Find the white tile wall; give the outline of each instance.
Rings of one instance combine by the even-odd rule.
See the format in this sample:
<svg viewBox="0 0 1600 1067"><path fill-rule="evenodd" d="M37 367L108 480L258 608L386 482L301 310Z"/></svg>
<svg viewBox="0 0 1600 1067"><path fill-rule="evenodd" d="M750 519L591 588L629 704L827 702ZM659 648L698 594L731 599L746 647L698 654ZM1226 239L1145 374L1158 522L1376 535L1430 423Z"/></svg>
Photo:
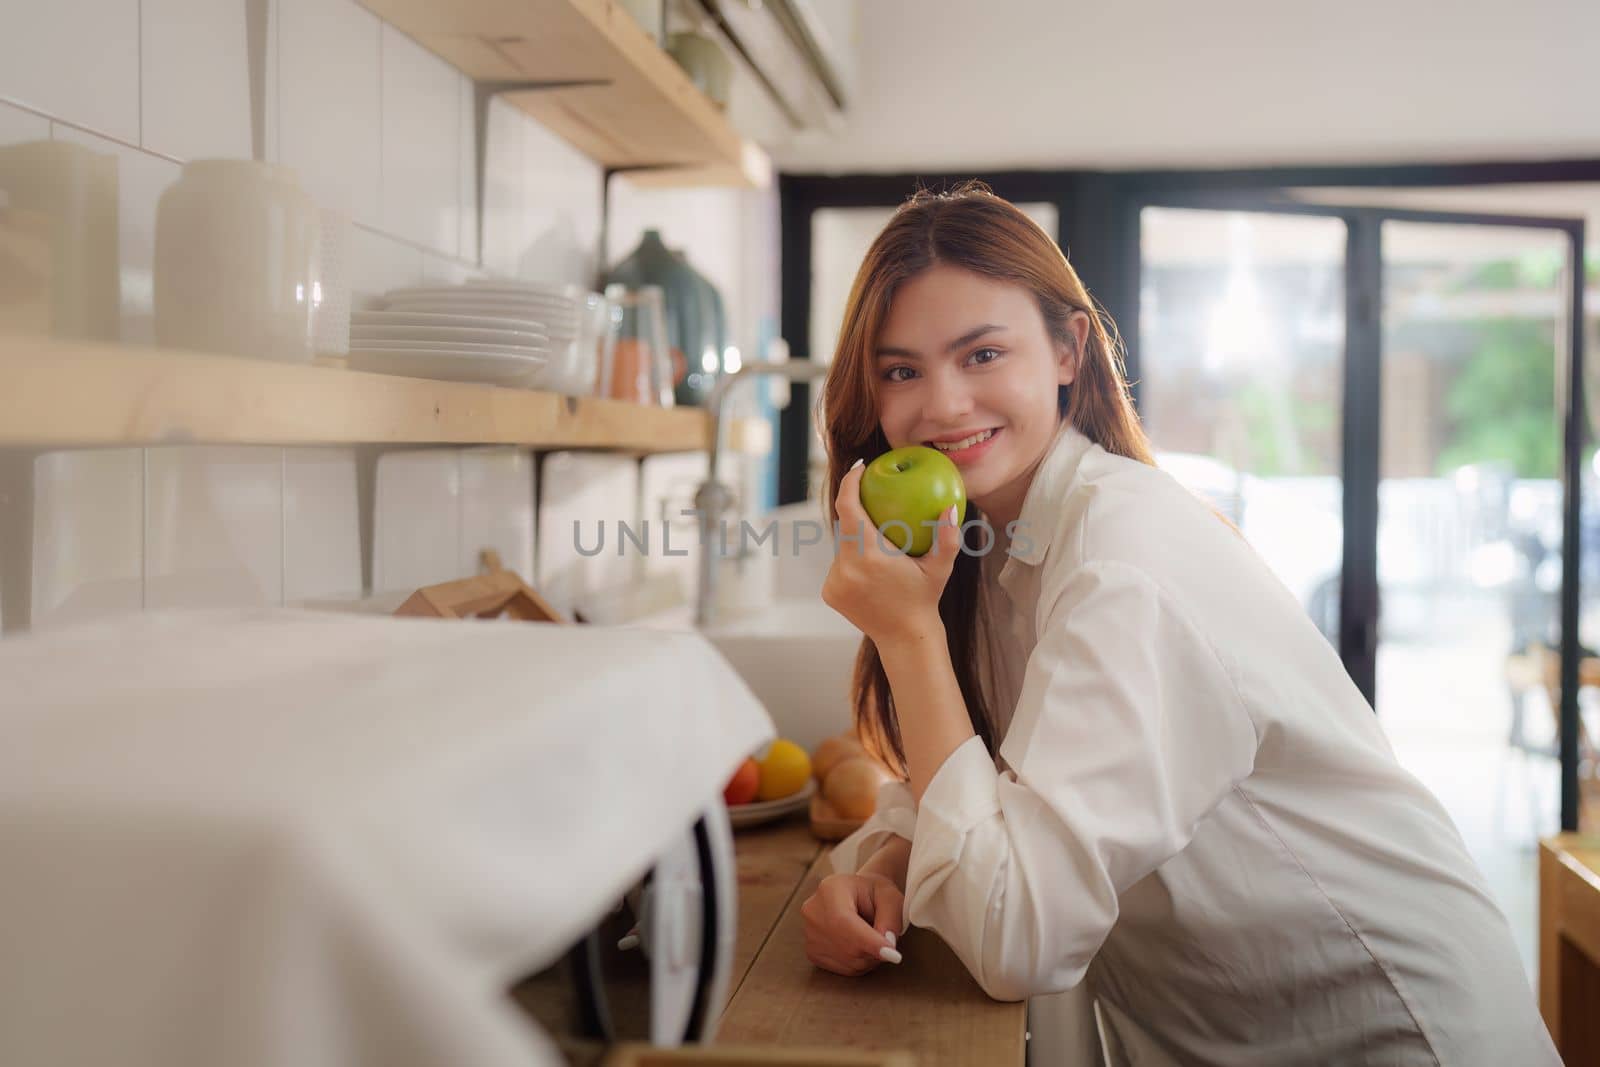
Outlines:
<svg viewBox="0 0 1600 1067"><path fill-rule="evenodd" d="M649 577L671 576L685 591L692 589L697 569L698 522L694 516L682 516L683 510L695 508L695 495L706 474L706 461L703 453L675 453L645 457L640 462L641 519L650 522L651 550L643 560L642 572ZM673 553L687 550L687 556L666 555L669 546ZM670 528L670 542L664 541L664 531Z"/></svg>
<svg viewBox="0 0 1600 1067"><path fill-rule="evenodd" d="M153 307L153 274L156 218L159 199L166 188L178 178L182 167L168 160L75 129L57 124L53 128L53 138L78 143L99 152L113 155L117 158L120 309L120 338L124 342L149 344L154 342Z"/></svg>
<svg viewBox="0 0 1600 1067"><path fill-rule="evenodd" d="M250 158L252 150L244 0L138 0L141 34L140 94L143 147L183 159L217 157Z"/></svg>
<svg viewBox="0 0 1600 1067"><path fill-rule="evenodd" d="M382 28L382 227L389 233L400 235L435 251L456 256L460 237L459 214L460 207L458 126L460 117L459 72L386 23Z"/></svg>
<svg viewBox="0 0 1600 1067"><path fill-rule="evenodd" d="M521 248L516 273L525 279L543 281L566 281L590 285L598 265L598 241L604 170L547 129L523 117L523 165L526 176L524 210L527 243Z"/></svg>
<svg viewBox="0 0 1600 1067"><path fill-rule="evenodd" d="M347 211L353 220L379 229L383 228L382 195L381 20L349 0L279 0L278 86L280 161L295 169L303 186L323 205Z"/></svg>
<svg viewBox="0 0 1600 1067"><path fill-rule="evenodd" d="M404 591L457 578L475 571L461 571L461 484L459 454L455 449L389 453L380 459L377 477L373 590L379 593Z"/></svg>
<svg viewBox="0 0 1600 1067"><path fill-rule="evenodd" d="M527 230L524 211L527 179L523 166L523 135L529 124L524 114L508 105L502 98L490 102L488 111L482 255L482 265L495 276L516 277Z"/></svg>
<svg viewBox="0 0 1600 1067"><path fill-rule="evenodd" d="M139 91L139 0L53 0L47 3L11 4L3 16L3 30L0 34L0 96L9 97L63 121L84 126L131 144L140 143Z"/></svg>
<svg viewBox="0 0 1600 1067"><path fill-rule="evenodd" d="M147 609L206 606L250 606L283 602L283 449L249 447L164 447L145 450L145 605Z"/></svg>
<svg viewBox="0 0 1600 1067"><path fill-rule="evenodd" d="M623 555L618 553L618 520L638 529L638 463L629 457L577 452L546 453L539 469L538 543L535 588L556 608L569 616L576 608L592 621L608 621L596 616L599 605L635 579L637 559L631 544Z"/></svg>
<svg viewBox="0 0 1600 1067"><path fill-rule="evenodd" d="M411 245L357 225L349 233L350 272L352 308L360 309L376 306L384 292L393 288L420 285L423 279L423 253Z"/></svg>
<svg viewBox="0 0 1600 1067"><path fill-rule="evenodd" d="M361 551L356 489L356 459L353 449L305 449L284 449L283 492L283 595L286 603L322 598L356 598L362 593Z"/></svg>
<svg viewBox="0 0 1600 1067"><path fill-rule="evenodd" d="M268 158L291 166L318 201L351 212L350 271L355 307L368 306L388 288L482 274L589 283L597 267L603 170L503 100L492 105L484 235L479 266L473 85L351 0L264 0L270 9L265 110ZM169 447L64 453L40 459L35 505L35 615L40 626L134 608L272 603L353 596L361 583L354 454L351 450ZM247 156L251 148L244 0L54 0L23 5L0 25L0 94L38 112L0 102L0 144L57 137L116 155L122 338L149 341L156 207L180 168L170 157ZM423 451L386 457L380 470L374 567L379 589L405 589L474 573L480 548L492 545L509 568L555 586L558 600L599 602L630 579L631 559L617 559L615 521L638 519L640 466L630 458L577 453L550 457L551 485L537 480L538 458L517 449ZM623 230L658 225L720 283L739 196L625 196ZM608 521L608 553L601 560L581 560L572 546L572 517ZM676 485L667 460L650 468ZM536 554L536 533L550 549Z"/></svg>
<svg viewBox="0 0 1600 1067"><path fill-rule="evenodd" d="M47 453L35 459L34 550L32 565L31 625L36 628L142 609L143 452L138 448Z"/></svg>
<svg viewBox="0 0 1600 1067"><path fill-rule="evenodd" d="M472 278L485 277L487 273L461 261L424 251L421 255L420 277L422 285L456 285Z"/></svg>
<svg viewBox="0 0 1600 1067"><path fill-rule="evenodd" d="M48 140L50 136L50 121L36 114L4 103L0 103L0 144L12 144L40 140Z"/></svg>
<svg viewBox="0 0 1600 1067"><path fill-rule="evenodd" d="M461 575L477 573L483 549L495 549L503 566L530 583L534 577L534 522L536 493L534 456L517 448L468 449L459 453L461 493L461 539L458 569Z"/></svg>

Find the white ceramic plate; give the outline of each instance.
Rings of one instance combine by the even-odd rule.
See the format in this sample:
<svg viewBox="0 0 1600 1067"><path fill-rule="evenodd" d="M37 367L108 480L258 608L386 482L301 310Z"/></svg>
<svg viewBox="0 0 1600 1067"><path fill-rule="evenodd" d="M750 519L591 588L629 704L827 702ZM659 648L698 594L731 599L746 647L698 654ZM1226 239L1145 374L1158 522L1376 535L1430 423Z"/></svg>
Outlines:
<svg viewBox="0 0 1600 1067"><path fill-rule="evenodd" d="M580 301L563 295L546 295L511 286L485 286L467 287L457 291L458 295L468 298L499 299L512 299L568 311L575 309ZM410 296L397 298L410 299Z"/></svg>
<svg viewBox="0 0 1600 1067"><path fill-rule="evenodd" d="M503 330L513 330L543 334L547 332L542 322L524 315L493 316L384 310L363 310L351 312L352 325L401 325Z"/></svg>
<svg viewBox="0 0 1600 1067"><path fill-rule="evenodd" d="M433 342L440 346L447 346L459 343L478 343L523 346L546 347L550 339L546 333L529 331L433 326L381 325L362 323L351 327L351 340L400 340Z"/></svg>
<svg viewBox="0 0 1600 1067"><path fill-rule="evenodd" d="M536 386L547 359L538 355L485 352L468 353L452 350L410 349L406 348L364 349L352 348L347 356L349 368L356 370L433 379L528 387Z"/></svg>
<svg viewBox="0 0 1600 1067"><path fill-rule="evenodd" d="M557 324L544 324L544 328L541 332L553 343L564 344L573 339L577 336L577 327L567 328Z"/></svg>
<svg viewBox="0 0 1600 1067"><path fill-rule="evenodd" d="M576 313L577 301L565 296L542 294L511 286L465 286L445 288L405 288L390 290L383 299L391 303L426 301L430 302L441 301L449 302L468 301L513 302L564 313Z"/></svg>
<svg viewBox="0 0 1600 1067"><path fill-rule="evenodd" d="M530 287L517 283L476 283L463 286L460 292L490 295L505 295L560 307L568 307L575 306L584 300L587 294L576 292L553 292Z"/></svg>
<svg viewBox="0 0 1600 1067"><path fill-rule="evenodd" d="M519 291L560 298L569 298L579 291L578 287L566 284L530 281L495 279L469 279L464 284L464 288L481 289L502 289Z"/></svg>
<svg viewBox="0 0 1600 1067"><path fill-rule="evenodd" d="M548 357L552 350L548 345L515 344L511 345L460 342L360 339L352 338L351 347L367 350L392 350L437 351L466 354L488 353L492 354L531 355L543 358Z"/></svg>
<svg viewBox="0 0 1600 1067"><path fill-rule="evenodd" d="M456 301L430 296L398 296L389 302L390 309L400 312L426 312L436 315L506 315L516 318L529 318L544 323L578 323L578 314L569 310L555 310L540 304L530 304L512 299L497 299L490 296Z"/></svg>
<svg viewBox="0 0 1600 1067"><path fill-rule="evenodd" d="M731 826L736 829L753 826L772 821L805 809L809 806L810 798L816 791L815 779L810 779L798 793L776 800L727 806Z"/></svg>
<svg viewBox="0 0 1600 1067"><path fill-rule="evenodd" d="M388 309L395 311L443 314L496 315L535 319L542 322L576 323L579 317L573 309L557 309L503 295L467 293L460 297L394 296L386 298Z"/></svg>

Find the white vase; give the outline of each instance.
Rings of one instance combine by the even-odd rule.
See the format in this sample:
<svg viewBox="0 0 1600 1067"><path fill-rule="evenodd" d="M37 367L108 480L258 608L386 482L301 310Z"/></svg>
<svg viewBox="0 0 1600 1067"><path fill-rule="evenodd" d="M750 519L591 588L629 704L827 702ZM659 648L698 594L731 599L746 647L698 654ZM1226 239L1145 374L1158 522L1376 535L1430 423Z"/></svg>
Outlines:
<svg viewBox="0 0 1600 1067"><path fill-rule="evenodd" d="M247 160L198 160L185 166L179 179L161 197L157 214L154 290L155 333L160 345L293 362L309 362L313 358L315 290L318 279L322 221L313 199L299 187L291 169Z"/></svg>

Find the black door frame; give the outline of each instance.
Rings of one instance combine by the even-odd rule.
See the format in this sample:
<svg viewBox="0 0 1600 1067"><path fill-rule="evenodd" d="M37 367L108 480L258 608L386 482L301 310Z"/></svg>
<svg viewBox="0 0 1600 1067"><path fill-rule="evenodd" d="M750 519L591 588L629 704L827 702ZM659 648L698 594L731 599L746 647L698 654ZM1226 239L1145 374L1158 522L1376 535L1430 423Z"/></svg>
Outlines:
<svg viewBox="0 0 1600 1067"><path fill-rule="evenodd" d="M1058 238L1081 277L1121 330L1135 404L1139 402L1139 203L1158 197L1201 195L1250 197L1292 187L1362 187L1399 188L1552 183L1600 183L1600 158L1545 161L1369 166L1311 166L1192 170L1026 170L829 175L784 173L779 175L780 213L781 330L796 358L808 358L815 344L829 342L809 337L812 216L821 208L895 207L918 187L947 188L969 179L982 180L1007 200L1053 203L1059 218ZM778 504L805 498L810 389L796 384L795 400L780 416Z"/></svg>
<svg viewBox="0 0 1600 1067"><path fill-rule="evenodd" d="M1340 632L1340 653L1370 703L1374 696L1377 604L1376 551L1382 271L1380 233L1383 220L1549 228L1566 234L1569 251L1569 333L1562 385L1563 580L1560 601L1560 679L1561 827L1576 830L1579 802L1577 777L1580 572L1581 456L1587 437L1583 384L1584 226L1582 220L1307 203L1283 198L1276 190L1293 187L1428 187L1600 181L1600 159L1547 162L1361 167L1306 167L1203 171L1010 171L990 173L822 176L785 174L780 177L781 327L794 352L808 359L814 342L809 336L812 215L821 208L894 207L917 187L942 188L977 177L1008 200L1052 203L1058 212L1058 239L1082 277L1096 280L1093 293L1121 328L1135 403L1139 404L1139 218L1144 206L1185 206L1343 217L1349 229L1346 263L1347 324L1343 445L1345 530ZM805 499L809 435L810 390L801 384L780 422L779 504ZM1352 473L1361 480L1361 491L1350 492Z"/></svg>

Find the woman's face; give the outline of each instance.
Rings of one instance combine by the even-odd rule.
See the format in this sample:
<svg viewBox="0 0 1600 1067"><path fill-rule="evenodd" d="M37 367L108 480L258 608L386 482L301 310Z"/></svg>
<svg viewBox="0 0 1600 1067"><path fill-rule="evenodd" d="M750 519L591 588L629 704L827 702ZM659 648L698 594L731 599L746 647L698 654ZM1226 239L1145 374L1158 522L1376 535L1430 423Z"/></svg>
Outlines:
<svg viewBox="0 0 1600 1067"><path fill-rule="evenodd" d="M1018 513L1034 470L1053 440L1059 423L1057 386L1073 382L1076 364L1072 351L1083 351L1089 317L1078 311L1068 321L1077 346L1071 350L1052 342L1033 294L1022 286L988 278L958 267L937 264L898 287L879 338L875 356L879 421L889 446L928 445L946 453L960 469L969 498L992 517L1010 520Z"/></svg>

